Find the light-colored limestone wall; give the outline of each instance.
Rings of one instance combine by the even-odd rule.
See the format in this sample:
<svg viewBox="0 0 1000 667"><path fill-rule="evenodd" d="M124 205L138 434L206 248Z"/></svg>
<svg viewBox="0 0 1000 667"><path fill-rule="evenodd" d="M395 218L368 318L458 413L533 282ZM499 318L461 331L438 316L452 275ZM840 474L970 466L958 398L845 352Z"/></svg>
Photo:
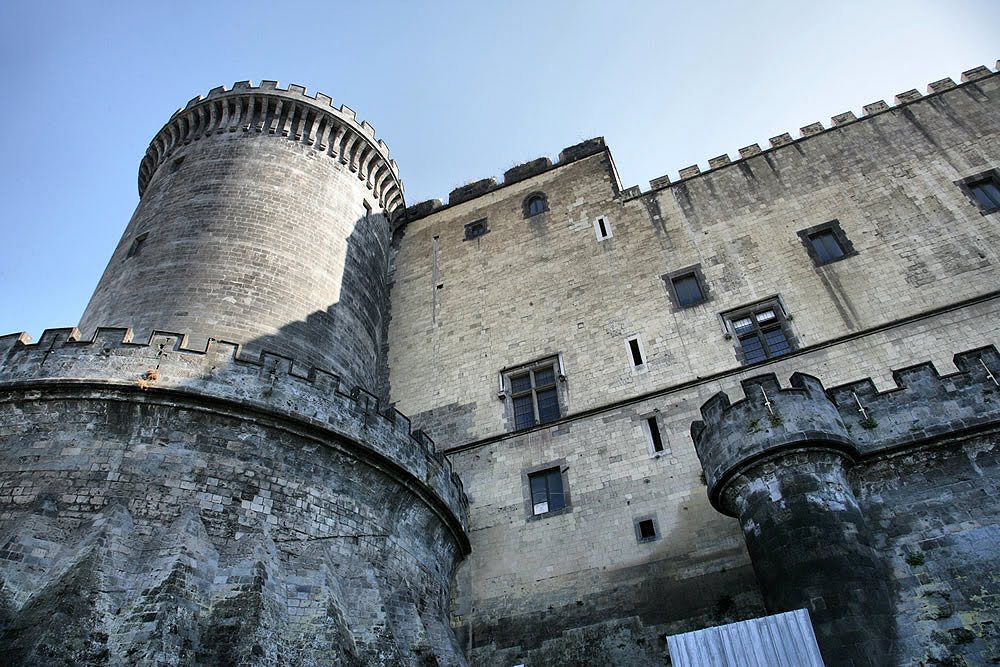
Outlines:
<svg viewBox="0 0 1000 667"><path fill-rule="evenodd" d="M941 373L954 372L955 340L963 339L966 349L1000 343L995 322L1000 321L1000 297L782 359L746 371L739 370L533 432L519 434L453 453L450 457L469 494L472 552L460 569L454 612L458 621L472 631L472 646L482 653L516 645L528 649L537 630L523 630L513 639L495 628L532 628L535 617L544 617L547 637L556 637L566 628L633 614L662 634L721 621L715 614L727 597L735 601L732 615L759 613L754 581L737 521L718 514L709 504L699 462L689 435L690 422L701 418L699 407L718 391L725 391L734 402L742 397L740 381L754 375L774 372L785 387L793 371L819 376L828 388L872 375L879 390L895 388L890 371L920 359L933 361ZM521 471L555 463L564 467L572 510L552 517L528 521ZM641 420L648 416L657 416L666 449L659 457L650 453ZM655 516L660 538L640 544L634 534L634 519ZM861 370L869 365L881 370L871 375Z"/></svg>
<svg viewBox="0 0 1000 667"><path fill-rule="evenodd" d="M396 256L389 341L391 399L449 455L469 494L472 553L460 570L454 612L460 637L480 664L504 664L575 627L636 616L652 636L763 613L738 525L710 508L688 429L702 403L720 390L738 397L740 379L774 371L783 383L795 371L817 375L828 387L872 376L880 390L893 387L890 370L929 360L948 373L954 353L998 342L1000 271L1000 213L982 213L955 182L1000 166L1000 77L994 75L649 192L619 191L607 151L557 166L543 173L408 222ZM559 384L563 421L525 433L510 434L510 402L497 397L500 370L561 353L567 378ZM800 352L757 366L742 368L719 314L776 295L791 316L787 328ZM529 521L523 484L524 471L551 464L563 467L572 509L550 517ZM797 232L837 219L856 253L836 263L816 267ZM675 309L661 276L699 264L710 299L694 308ZM658 418L668 452L651 456L641 421L652 414ZM654 514L661 537L650 543L637 543L633 521ZM521 202L536 190L546 193L550 211L525 220ZM633 373L625 340L638 333L642 338L647 370ZM464 225L485 218L490 232L465 242ZM613 236L599 241L593 227L597 216L607 216Z"/></svg>
<svg viewBox="0 0 1000 667"><path fill-rule="evenodd" d="M568 378L562 386L563 412L576 413L738 366L733 343L725 338L720 313L778 294L792 318L788 330L801 348L1000 289L1000 226L996 213L984 215L954 182L1000 165L1000 76L993 76L863 119L640 196L617 195L608 154L599 153L408 223L396 258L389 346L392 399L445 448L507 431L510 405L496 399L499 370L560 352ZM796 232L837 219L857 254L824 266L816 266ZM710 299L692 308L674 308L661 275L699 264ZM639 333L648 357L645 374L632 372L625 339ZM525 220L522 199L536 190L547 194L550 211ZM475 240L463 241L464 224L485 218L491 231ZM600 242L593 231L596 217L606 216L614 235ZM861 374L883 371L870 365Z"/></svg>

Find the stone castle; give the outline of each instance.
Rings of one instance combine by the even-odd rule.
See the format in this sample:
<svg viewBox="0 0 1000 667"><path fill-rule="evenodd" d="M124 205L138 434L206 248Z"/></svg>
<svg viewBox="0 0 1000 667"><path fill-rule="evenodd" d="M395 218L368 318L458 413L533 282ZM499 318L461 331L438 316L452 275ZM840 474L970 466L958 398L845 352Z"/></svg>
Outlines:
<svg viewBox="0 0 1000 667"><path fill-rule="evenodd" d="M0 663L19 665L692 665L669 651L666 636L805 608L826 665L973 665L1000 661L1000 324L1000 73L980 67L866 108L860 119L850 111L738 153L640 187L623 188L604 140L591 140L456 190L448 198L406 206L399 171L370 125L299 86L241 82L192 100L155 135L139 168L139 203L77 328L0 336Z"/></svg>

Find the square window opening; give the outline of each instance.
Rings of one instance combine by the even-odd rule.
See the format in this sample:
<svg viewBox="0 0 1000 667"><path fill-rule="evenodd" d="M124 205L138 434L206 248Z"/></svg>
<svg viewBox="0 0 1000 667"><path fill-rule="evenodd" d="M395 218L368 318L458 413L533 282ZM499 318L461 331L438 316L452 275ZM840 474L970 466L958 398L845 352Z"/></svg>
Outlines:
<svg viewBox="0 0 1000 667"><path fill-rule="evenodd" d="M709 300L709 293L700 265L694 265L661 276L665 283L668 295L676 311L701 304Z"/></svg>
<svg viewBox="0 0 1000 667"><path fill-rule="evenodd" d="M639 529L640 538L645 540L655 538L656 533L653 521L650 519L640 521L638 525Z"/></svg>
<svg viewBox="0 0 1000 667"><path fill-rule="evenodd" d="M838 219L798 231L797 234L815 265L820 266L838 261L857 254L851 242L842 228Z"/></svg>
<svg viewBox="0 0 1000 667"><path fill-rule="evenodd" d="M637 542L642 543L651 542L659 539L659 534L658 525L655 514L641 517L637 517L633 519L633 524L635 535Z"/></svg>
<svg viewBox="0 0 1000 667"><path fill-rule="evenodd" d="M832 230L825 230L809 236L809 239L818 260L821 265L835 261L844 257L846 253L840 244L836 236Z"/></svg>
<svg viewBox="0 0 1000 667"><path fill-rule="evenodd" d="M689 274L684 276L680 276L673 279L674 290L677 296L678 304L682 307L687 307L695 305L703 301L704 297L697 277L693 274Z"/></svg>
<svg viewBox="0 0 1000 667"><path fill-rule="evenodd" d="M560 467L555 467L528 474L529 489L532 515L537 516L557 511L566 507L566 498Z"/></svg>
<svg viewBox="0 0 1000 667"><path fill-rule="evenodd" d="M984 178L968 183L967 187L971 193L973 198L980 208L985 212L992 211L1000 209L1000 180L996 176L992 174Z"/></svg>

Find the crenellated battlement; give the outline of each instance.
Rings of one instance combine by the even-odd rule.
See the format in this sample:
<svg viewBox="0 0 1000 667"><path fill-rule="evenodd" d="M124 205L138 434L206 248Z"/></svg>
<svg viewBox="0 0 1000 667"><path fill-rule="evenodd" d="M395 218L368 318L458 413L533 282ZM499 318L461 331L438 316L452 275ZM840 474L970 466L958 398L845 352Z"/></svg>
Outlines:
<svg viewBox="0 0 1000 667"><path fill-rule="evenodd" d="M434 199L423 201L408 207L404 212L403 219L408 222L427 215L438 209L459 204L506 186L513 184L552 169L605 151L607 148L603 137L595 137L565 148L561 150L555 163L549 158L544 156L515 166L505 171L502 180L498 181L494 176L472 182L454 189L450 192L447 205L440 199Z"/></svg>
<svg viewBox="0 0 1000 667"><path fill-rule="evenodd" d="M864 105L861 118L850 110L831 116L829 128L819 121L799 127L797 139L788 132L769 138L769 148L763 148L756 143L740 148L735 159L726 154L710 158L704 172L698 164L679 169L677 182L668 175L660 176L649 181L649 192L667 188L677 183L737 164L743 161L837 129L855 122L861 122L883 113L926 99L919 91L913 89L895 95L892 106L881 100ZM409 221L423 217L439 209L459 204L570 162L604 151L606 147L603 137L596 137L561 150L556 163L547 157L541 157L515 166L505 172L502 179L490 177L471 182L451 190L446 204L442 199L431 199L409 206L403 214L403 219ZM950 77L938 80L927 85L927 97L969 84L996 74L984 65L962 72L960 83L956 84ZM625 200L637 198L644 193L639 185L622 189L621 195ZM995 68L1000 71L1000 60Z"/></svg>
<svg viewBox="0 0 1000 667"><path fill-rule="evenodd" d="M81 340L77 328L46 329L35 344L25 332L0 337L0 392L98 384L110 389L194 394L228 402L243 409L259 410L334 434L334 440L349 453L373 456L403 469L421 485L427 485L448 508L463 533L467 528L467 504L461 481L446 458L435 451L434 442L422 432L411 428L410 420L390 406L381 406L376 397L361 389L342 386L339 377L321 369L303 367L286 357L265 352L254 358L243 357L239 344L210 340L204 350L187 348L185 335L167 332L153 332L147 341L134 342L131 329L99 328L90 340ZM367 452L357 452L359 444Z"/></svg>
<svg viewBox="0 0 1000 667"><path fill-rule="evenodd" d="M393 215L405 205L402 185L396 163L390 159L388 146L376 136L375 129L366 121L358 122L355 111L344 105L335 108L332 98L320 92L310 97L304 87L292 84L283 90L276 81L263 81L256 87L249 81L239 81L230 90L222 86L212 89L207 96L195 97L175 113L152 140L140 165L139 176L139 192L141 197L156 170L181 146L215 135L230 133L245 134L267 134L312 146L320 152L337 159L363 180L386 211Z"/></svg>
<svg viewBox="0 0 1000 667"><path fill-rule="evenodd" d="M696 164L680 169L678 173L680 182L732 165L761 154L769 152L836 129L851 123L863 121L877 115L918 102L925 98L918 90L913 89L895 95L893 107L881 100L863 106L863 115L859 118L850 110L832 116L830 126L826 127L820 122L811 123L799 128L798 138L794 138L790 133L784 133L769 139L770 147L763 149L757 143L738 149L739 158L733 159L727 154L708 159L708 169L704 171ZM951 78L946 78L927 84L927 97L969 84L997 73L984 65L962 72L960 83L956 84ZM669 175L664 175L649 181L650 192L669 187L673 184ZM634 186L627 189L623 193L626 199L637 197L642 194L640 187ZM997 61L995 69L1000 71L1000 61Z"/></svg>
<svg viewBox="0 0 1000 667"><path fill-rule="evenodd" d="M927 442L936 438L1000 424L1000 355L993 345L954 355L957 373L941 376L931 362L893 371L896 388L879 393L870 378L826 389L817 378L797 372L790 377L790 388L781 387L773 374L750 377L741 383L745 398L734 403L721 391L701 406L702 420L692 423L691 435L705 472L710 497L716 506L728 480L754 462L789 449L806 447L835 449L853 459Z"/></svg>
<svg viewBox="0 0 1000 667"><path fill-rule="evenodd" d="M880 393L870 378L828 389L826 393L837 408L862 454L872 453L905 446L955 432L982 427L1000 422L1000 355L993 345L956 354L952 359L959 372L942 376L932 363L928 362L893 371L892 376L897 387Z"/></svg>
<svg viewBox="0 0 1000 667"><path fill-rule="evenodd" d="M748 378L741 383L745 398L733 404L724 392L718 393L701 406L702 421L692 422L691 434L704 471L712 503L723 512L720 499L728 481L740 470L767 456L801 447L824 447L839 450L849 457L856 456L856 446L836 406L827 398L821 382L813 376L797 373L790 378L791 388L781 388L775 375L769 374Z"/></svg>

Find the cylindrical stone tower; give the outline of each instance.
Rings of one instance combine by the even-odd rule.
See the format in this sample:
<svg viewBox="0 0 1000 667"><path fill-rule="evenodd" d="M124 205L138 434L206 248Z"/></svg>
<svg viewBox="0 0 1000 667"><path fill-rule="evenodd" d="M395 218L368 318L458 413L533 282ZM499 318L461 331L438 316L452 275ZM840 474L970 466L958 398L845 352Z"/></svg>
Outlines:
<svg viewBox="0 0 1000 667"><path fill-rule="evenodd" d="M23 334L0 336L0 490L0 629L0 665L251 665L355 666L464 665L466 661L449 625L449 586L456 565L469 552L467 500L450 464L404 416L377 400L384 392L383 328L387 320L388 251L393 213L402 206L401 186L384 144L345 107L332 109L329 98L266 82L256 89L245 82L192 101L157 134L140 166L140 203L83 317L84 336L75 329L46 330L36 344Z"/></svg>
<svg viewBox="0 0 1000 667"><path fill-rule="evenodd" d="M387 321L387 276L391 216L404 203L397 168L371 126L357 121L349 107L333 108L329 96L308 97L299 85L279 90L275 82L264 81L257 89L242 81L229 90L217 88L178 111L153 139L141 164L139 182L141 200L79 324L85 338L101 326L131 327L137 339L145 339L154 329L188 335L187 346L202 349L209 337L243 344L243 355L257 355L262 348L339 374L345 386L359 386L380 395L383 331Z"/></svg>
<svg viewBox="0 0 1000 667"><path fill-rule="evenodd" d="M808 608L826 665L849 667L890 664L893 626L892 605L883 566L875 550L873 536L852 490L847 472L858 451L838 412L817 379L795 373L791 389L780 389L774 375L758 376L742 382L747 399L731 405L725 393L717 394L702 407L703 422L692 424L692 434L708 483L710 501L724 514L738 518L767 610L772 613Z"/></svg>

